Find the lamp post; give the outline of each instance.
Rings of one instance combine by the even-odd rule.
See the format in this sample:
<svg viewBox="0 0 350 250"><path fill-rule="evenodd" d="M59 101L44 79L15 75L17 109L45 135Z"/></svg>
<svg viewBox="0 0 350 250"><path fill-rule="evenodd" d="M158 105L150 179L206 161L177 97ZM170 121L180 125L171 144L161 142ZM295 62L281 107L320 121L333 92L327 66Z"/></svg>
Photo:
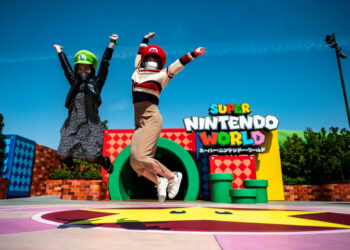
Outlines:
<svg viewBox="0 0 350 250"><path fill-rule="evenodd" d="M342 52L341 51L342 48L338 46L338 45L335 38L335 34L334 33L331 35L326 35L325 42L330 45L330 47L335 49L338 65L340 75L342 86L344 97L346 108L349 126L350 128L350 112L349 107L346 90L345 87L343 75L340 60L340 58L345 59L347 56Z"/></svg>

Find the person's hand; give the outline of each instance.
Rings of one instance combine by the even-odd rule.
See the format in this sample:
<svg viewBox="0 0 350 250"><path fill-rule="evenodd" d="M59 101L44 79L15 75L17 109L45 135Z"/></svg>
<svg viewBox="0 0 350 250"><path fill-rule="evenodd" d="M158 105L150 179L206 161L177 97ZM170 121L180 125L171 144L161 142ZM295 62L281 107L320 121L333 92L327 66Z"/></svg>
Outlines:
<svg viewBox="0 0 350 250"><path fill-rule="evenodd" d="M109 37L111 40L118 40L119 38L117 34L114 34Z"/></svg>
<svg viewBox="0 0 350 250"><path fill-rule="evenodd" d="M143 37L149 39L154 37L155 32L149 32L148 34Z"/></svg>
<svg viewBox="0 0 350 250"><path fill-rule="evenodd" d="M109 36L110 40L110 42L108 46L109 48L113 49L115 45L117 45L120 43L117 41L119 38L120 37L116 34L112 34L114 35Z"/></svg>
<svg viewBox="0 0 350 250"><path fill-rule="evenodd" d="M63 46L62 46L55 44L52 46L56 49L57 53L58 53L62 52Z"/></svg>
<svg viewBox="0 0 350 250"><path fill-rule="evenodd" d="M195 50L199 55L203 55L207 52L205 52L205 48L204 47L200 47Z"/></svg>

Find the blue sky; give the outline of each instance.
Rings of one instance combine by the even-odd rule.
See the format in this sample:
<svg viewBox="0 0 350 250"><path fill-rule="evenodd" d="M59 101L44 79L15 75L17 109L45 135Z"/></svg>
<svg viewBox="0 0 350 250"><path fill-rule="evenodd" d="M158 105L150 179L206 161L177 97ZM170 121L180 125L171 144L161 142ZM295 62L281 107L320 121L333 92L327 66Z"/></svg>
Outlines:
<svg viewBox="0 0 350 250"><path fill-rule="evenodd" d="M4 134L19 134L40 144L54 148L58 147L61 127L68 113L64 103L69 87L52 44L60 44L73 64L73 54L82 49L92 51L100 59L109 41L108 36L116 32L120 37L120 45L115 49L106 83L102 93L102 104L99 111L102 120L109 120L108 128L133 128L133 108L131 96L131 78L134 58L139 44L145 34L151 31L157 32L151 42L160 45L167 53L167 66L187 52L202 46L206 48L207 54L191 63L171 81L161 94L159 108L163 116L165 128L183 128L183 118L194 116L207 116L210 103L249 103L253 114L278 116L280 122L279 129L304 130L309 127L316 131L323 127L328 128L332 126L348 128L346 112L335 52L324 43L325 35L334 32L343 52L350 56L350 1L267 0L237 1L102 1L10 1L0 0L0 28L1 32L0 47L0 111L5 117ZM348 94L350 81L350 58L341 61Z"/></svg>

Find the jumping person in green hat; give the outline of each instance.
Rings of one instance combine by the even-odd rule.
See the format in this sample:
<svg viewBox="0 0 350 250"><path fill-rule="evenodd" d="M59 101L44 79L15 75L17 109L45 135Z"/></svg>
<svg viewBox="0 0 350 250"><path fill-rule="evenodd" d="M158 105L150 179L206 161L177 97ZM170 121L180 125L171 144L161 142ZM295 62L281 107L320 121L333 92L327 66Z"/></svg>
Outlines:
<svg viewBox="0 0 350 250"><path fill-rule="evenodd" d="M103 129L100 123L98 108L101 103L101 98L100 94L105 82L108 72L109 62L112 56L114 46L117 42L119 36L115 34L110 37L110 42L104 53L97 75L95 74L98 63L96 56L92 53L86 50L82 50L76 53L74 57L74 70L70 65L65 54L62 51L63 47L57 44L53 45L56 50L66 77L71 87L66 99L65 106L69 111L68 116L61 129L61 138L58 150L58 158L69 167L73 164L72 158L77 158L86 160L92 163L96 163L102 165L108 173L112 173L113 167L109 157L102 157L101 152L103 137Z"/></svg>

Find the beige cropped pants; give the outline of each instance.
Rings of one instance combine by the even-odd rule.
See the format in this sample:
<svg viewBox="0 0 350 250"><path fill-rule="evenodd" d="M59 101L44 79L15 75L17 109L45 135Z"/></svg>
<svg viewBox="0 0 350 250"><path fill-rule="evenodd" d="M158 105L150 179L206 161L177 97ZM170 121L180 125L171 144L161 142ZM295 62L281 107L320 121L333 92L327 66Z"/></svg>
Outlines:
<svg viewBox="0 0 350 250"><path fill-rule="evenodd" d="M145 169L152 173L156 174L159 172L159 168L163 171L169 170L161 163L154 158L157 147L157 141L160 135L162 128L162 117L158 109L157 105L150 102L139 102L134 104L134 112L135 130L133 134L131 142L130 155L130 163L132 167L138 176L142 176Z"/></svg>

